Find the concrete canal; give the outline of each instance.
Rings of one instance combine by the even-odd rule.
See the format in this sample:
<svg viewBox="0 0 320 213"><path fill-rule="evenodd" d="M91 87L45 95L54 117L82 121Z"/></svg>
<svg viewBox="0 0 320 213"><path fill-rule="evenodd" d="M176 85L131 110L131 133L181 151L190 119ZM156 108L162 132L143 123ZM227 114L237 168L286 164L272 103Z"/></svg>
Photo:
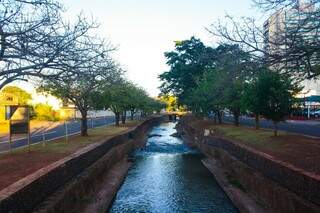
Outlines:
<svg viewBox="0 0 320 213"><path fill-rule="evenodd" d="M134 154L134 164L130 170L110 209L110 212L162 212L217 212L221 213L230 212L238 212L215 180L212 174L201 164L202 155L198 152L187 147L180 138L170 136L176 132L175 127L175 123L169 123L163 123L155 127L150 131L147 143L143 149L137 150Z"/></svg>

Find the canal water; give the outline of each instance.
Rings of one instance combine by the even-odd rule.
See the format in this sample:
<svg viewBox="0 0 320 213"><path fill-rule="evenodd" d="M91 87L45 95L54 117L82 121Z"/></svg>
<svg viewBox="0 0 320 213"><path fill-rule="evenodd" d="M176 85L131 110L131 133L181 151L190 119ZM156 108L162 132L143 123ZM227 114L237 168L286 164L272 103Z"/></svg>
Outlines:
<svg viewBox="0 0 320 213"><path fill-rule="evenodd" d="M196 151L191 149L184 145L181 139L171 136L175 131L175 123L162 123L151 130L146 146L134 154L135 160L134 164L129 171L125 181L118 193L112 206L110 212L116 213L129 212L153 212L157 213L190 212L204 212L229 213L237 211L215 180L213 176L201 163L201 154Z"/></svg>

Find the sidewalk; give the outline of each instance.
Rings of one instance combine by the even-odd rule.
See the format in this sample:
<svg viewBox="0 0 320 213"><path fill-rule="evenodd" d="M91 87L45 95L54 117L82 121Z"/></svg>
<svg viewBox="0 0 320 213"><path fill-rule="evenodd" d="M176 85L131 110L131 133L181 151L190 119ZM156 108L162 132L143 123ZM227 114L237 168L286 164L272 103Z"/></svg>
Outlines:
<svg viewBox="0 0 320 213"><path fill-rule="evenodd" d="M289 120L285 121L288 123L292 123L306 125L320 125L320 120Z"/></svg>
<svg viewBox="0 0 320 213"><path fill-rule="evenodd" d="M308 125L320 125L320 119L316 120L317 119L307 120L301 120L287 119L287 120L283 122L286 123L291 123L295 124ZM244 116L244 115L240 117L250 120L254 120L255 119L254 117ZM261 118L259 119L262 121L267 119ZM228 116L231 117L233 116Z"/></svg>

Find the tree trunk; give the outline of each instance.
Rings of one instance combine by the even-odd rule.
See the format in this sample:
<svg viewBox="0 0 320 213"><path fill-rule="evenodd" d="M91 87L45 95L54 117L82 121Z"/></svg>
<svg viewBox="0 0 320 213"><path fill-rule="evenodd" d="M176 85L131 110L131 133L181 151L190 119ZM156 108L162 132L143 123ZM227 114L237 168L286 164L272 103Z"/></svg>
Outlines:
<svg viewBox="0 0 320 213"><path fill-rule="evenodd" d="M234 124L235 126L239 126L239 121L240 113L237 111L236 111L233 113L234 117Z"/></svg>
<svg viewBox="0 0 320 213"><path fill-rule="evenodd" d="M123 111L122 114L121 118L122 124L125 124L126 122L126 111Z"/></svg>
<svg viewBox="0 0 320 213"><path fill-rule="evenodd" d="M81 136L88 136L88 132L87 119L87 111L81 111L81 117L82 115L81 120Z"/></svg>
<svg viewBox="0 0 320 213"><path fill-rule="evenodd" d="M278 136L278 122L274 121L273 120L274 126L274 135L275 137Z"/></svg>
<svg viewBox="0 0 320 213"><path fill-rule="evenodd" d="M220 110L217 112L218 119L218 123L221 124L222 124L222 114Z"/></svg>
<svg viewBox="0 0 320 213"><path fill-rule="evenodd" d="M130 120L134 120L135 111L133 110L131 110Z"/></svg>
<svg viewBox="0 0 320 213"><path fill-rule="evenodd" d="M260 128L260 122L259 115L257 114L255 114L255 127L258 131Z"/></svg>
<svg viewBox="0 0 320 213"><path fill-rule="evenodd" d="M120 124L120 114L121 113L117 112L115 114L115 120L116 126L119 126Z"/></svg>

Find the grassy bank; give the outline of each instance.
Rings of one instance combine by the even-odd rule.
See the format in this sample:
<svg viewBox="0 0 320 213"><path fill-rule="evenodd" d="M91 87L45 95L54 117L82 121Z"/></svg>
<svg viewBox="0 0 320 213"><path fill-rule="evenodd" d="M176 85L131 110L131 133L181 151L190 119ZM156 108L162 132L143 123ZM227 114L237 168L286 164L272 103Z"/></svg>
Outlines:
<svg viewBox="0 0 320 213"><path fill-rule="evenodd" d="M315 174L320 175L320 167L319 163L320 155L320 138L314 138L286 132L279 132L279 136L275 137L272 130L263 129L257 130L253 128L243 126L237 127L230 124L216 124L212 121L206 121L194 118L193 119L189 118L187 123L202 132L205 129L210 129L211 135L224 138L232 141L235 143L241 144L265 153L274 158L290 164L298 168Z"/></svg>
<svg viewBox="0 0 320 213"><path fill-rule="evenodd" d="M284 137L288 136L288 133L280 131L279 130L278 137L274 136L273 130L269 130L265 129L261 130L262 129L258 130L252 128L240 126L241 127L234 127L236 126L221 124L223 125L214 125L214 126L210 128L216 135L219 135L229 139L235 140L250 146L253 146L259 148L267 147L271 149L276 149L278 143L273 143L273 141L277 140Z"/></svg>

